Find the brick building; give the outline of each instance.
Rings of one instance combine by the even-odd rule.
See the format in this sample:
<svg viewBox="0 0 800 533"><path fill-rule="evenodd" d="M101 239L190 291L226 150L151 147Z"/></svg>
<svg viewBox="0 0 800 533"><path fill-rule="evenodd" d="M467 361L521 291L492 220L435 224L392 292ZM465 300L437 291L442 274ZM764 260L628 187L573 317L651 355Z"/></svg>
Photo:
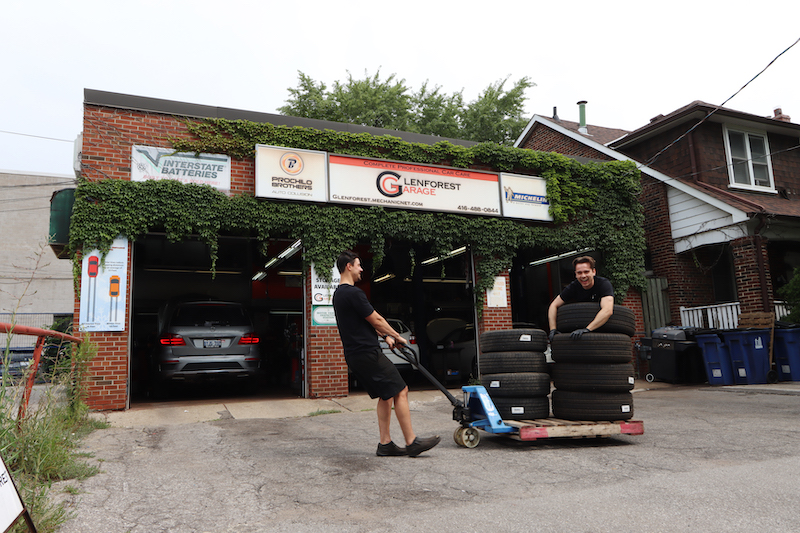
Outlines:
<svg viewBox="0 0 800 533"><path fill-rule="evenodd" d="M647 125L632 132L604 128L552 118L535 115L514 145L535 150L549 150L599 161L634 160L643 172L641 201L645 211L645 227L648 250L648 294L644 294L645 310L651 308L647 329L671 324L713 327L735 327L739 312L776 311L779 317L786 309L776 302L775 291L789 280L793 268L800 267L800 155L797 149L800 128L777 108L773 116L763 117L719 107L696 101L667 115L653 118Z"/></svg>
<svg viewBox="0 0 800 533"><path fill-rule="evenodd" d="M246 302L265 348L272 381L267 385L291 387L294 393L308 397L334 397L348 394L348 375L335 325L325 323L314 303L313 272L302 272L300 256L288 236L261 242L252 235L220 235L215 277L210 270L208 247L197 239L170 243L165 232L153 231L134 241L121 240L118 264L122 265L124 313L115 331L99 330L88 333L100 351L91 363L87 401L93 409L124 409L146 387L150 357L163 302L191 293L201 293L202 297ZM378 281L379 275L407 261L411 253L421 259L431 251L424 243L393 242L372 282L363 287L379 313L406 321L422 343L423 361L433 339L426 339L426 328L439 318L477 325L476 332L511 328L514 322L546 329L546 306L559 289L573 278L569 257L562 257L537 272L547 272L547 279L540 284L530 268L524 273L515 269L498 274L492 305L485 306L479 317L474 304L475 265L471 252L453 250L452 256L419 263L414 272L387 276L385 284ZM375 135L391 135L413 143L435 144L443 138L372 128L88 90L85 91L80 176L88 181L130 180L160 158L177 157L172 150L172 139L193 139L186 123L210 118L241 119L253 122ZM228 196L246 195L270 202L259 194L258 157L228 158L230 180L222 189ZM633 308L638 316L637 331L644 332L639 294L629 292L625 304ZM368 244L357 249L369 270L372 255ZM281 258L281 269L269 269L263 257ZM82 300L75 298L75 316L81 316ZM498 173L496 189L499 198L504 174ZM333 156L323 154L327 166L333 168ZM447 139L454 144L472 146L472 142ZM531 262L536 256L526 256L518 262ZM541 286L547 289L541 294L534 289ZM198 154L222 160L213 154ZM484 168L473 172L493 172Z"/></svg>

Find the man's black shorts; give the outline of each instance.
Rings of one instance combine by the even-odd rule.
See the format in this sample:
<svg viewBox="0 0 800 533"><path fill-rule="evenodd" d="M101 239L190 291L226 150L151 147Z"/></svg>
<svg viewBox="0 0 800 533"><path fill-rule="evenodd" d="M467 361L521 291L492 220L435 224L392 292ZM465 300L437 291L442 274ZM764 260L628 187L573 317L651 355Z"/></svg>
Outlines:
<svg viewBox="0 0 800 533"><path fill-rule="evenodd" d="M405 388L406 384L393 363L383 354L381 349L377 347L376 351L356 353L345 357L351 371L366 390L371 398L380 398L384 400L390 400Z"/></svg>

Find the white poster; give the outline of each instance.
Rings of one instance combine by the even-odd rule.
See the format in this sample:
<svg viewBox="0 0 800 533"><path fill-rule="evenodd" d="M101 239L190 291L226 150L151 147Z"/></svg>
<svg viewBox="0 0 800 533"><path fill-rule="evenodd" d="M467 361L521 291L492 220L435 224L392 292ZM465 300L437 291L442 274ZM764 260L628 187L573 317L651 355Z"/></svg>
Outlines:
<svg viewBox="0 0 800 533"><path fill-rule="evenodd" d="M544 221L552 221L552 217L549 212L549 204L546 197L546 179L538 177L501 173L500 178L502 190L502 208L504 217Z"/></svg>
<svg viewBox="0 0 800 533"><path fill-rule="evenodd" d="M335 266L331 269L331 277L332 281L328 282L321 278L315 269L315 265L311 264L311 278L312 286L311 297L312 301L310 302L312 306L332 305L333 294L341 281L341 276L338 270Z"/></svg>
<svg viewBox="0 0 800 533"><path fill-rule="evenodd" d="M498 174L446 167L437 167L418 164L329 155L329 196L331 202L367 205L380 205L388 207L479 215L501 216L499 178Z"/></svg>
<svg viewBox="0 0 800 533"><path fill-rule="evenodd" d="M492 289L486 291L486 306L490 308L498 308L507 307L506 280L505 276L497 276L494 280L494 284Z"/></svg>
<svg viewBox="0 0 800 533"><path fill-rule="evenodd" d="M4 461L0 457L0 531L5 531L17 520L24 511L24 507Z"/></svg>
<svg viewBox="0 0 800 533"><path fill-rule="evenodd" d="M166 148L133 145L132 149L131 172L131 181L138 181L172 179L185 183L202 184L209 185L226 193L230 193L231 183L231 160L229 156L221 154L216 154L181 152Z"/></svg>
<svg viewBox="0 0 800 533"><path fill-rule="evenodd" d="M255 182L255 196L260 197L298 201L327 202L327 152L294 149L264 145L256 145Z"/></svg>
<svg viewBox="0 0 800 533"><path fill-rule="evenodd" d="M96 332L103 331L125 331L126 294L128 265L128 251L129 241L125 236L119 236L113 243L103 262L99 250L86 251L83 256L82 263L80 313L79 319L80 331Z"/></svg>

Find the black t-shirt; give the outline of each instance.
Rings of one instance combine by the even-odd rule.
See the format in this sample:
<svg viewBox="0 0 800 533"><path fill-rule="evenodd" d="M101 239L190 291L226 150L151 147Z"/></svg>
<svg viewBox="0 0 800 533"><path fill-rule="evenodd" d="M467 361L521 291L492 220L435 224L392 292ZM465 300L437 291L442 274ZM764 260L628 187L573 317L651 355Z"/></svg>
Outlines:
<svg viewBox="0 0 800 533"><path fill-rule="evenodd" d="M377 332L365 318L373 313L374 309L361 289L349 284L340 284L334 293L333 298L333 303L337 324L345 355L380 349Z"/></svg>
<svg viewBox="0 0 800 533"><path fill-rule="evenodd" d="M565 303L584 302L599 302L604 296L614 296L614 290L611 282L607 279L599 276L595 276L593 286L586 291L577 280L572 281L561 293L560 296Z"/></svg>

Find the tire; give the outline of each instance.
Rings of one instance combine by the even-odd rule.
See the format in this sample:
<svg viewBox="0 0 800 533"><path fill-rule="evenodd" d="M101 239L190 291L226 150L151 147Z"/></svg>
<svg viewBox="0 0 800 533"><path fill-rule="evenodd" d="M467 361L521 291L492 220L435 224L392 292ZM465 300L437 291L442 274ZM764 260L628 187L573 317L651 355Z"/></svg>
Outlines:
<svg viewBox="0 0 800 533"><path fill-rule="evenodd" d="M557 323L557 329L562 332L569 332L586 327L594 318L600 309L600 304L595 302L578 302L564 305L558 308ZM615 304L613 314L605 324L595 331L601 333L617 333L626 335L630 337L635 334L635 318L632 310Z"/></svg>
<svg viewBox="0 0 800 533"><path fill-rule="evenodd" d="M633 398L631 393L599 393L579 392L554 390L552 396L553 417L568 420L606 421L627 420L633 417Z"/></svg>
<svg viewBox="0 0 800 533"><path fill-rule="evenodd" d="M499 397L528 397L547 396L550 391L550 378L548 373L537 373L527 372L525 373L508 373L488 374L481 376L481 383L492 398Z"/></svg>
<svg viewBox="0 0 800 533"><path fill-rule="evenodd" d="M480 355L480 370L482 374L533 372L543 373L547 371L547 366L545 354L541 352L487 352Z"/></svg>
<svg viewBox="0 0 800 533"><path fill-rule="evenodd" d="M557 363L580 363L603 364L628 363L632 361L633 356L631 338L623 334L599 333L590 332L585 334L578 340L571 339L569 334L564 333L555 335L551 346L553 360Z"/></svg>
<svg viewBox="0 0 800 533"><path fill-rule="evenodd" d="M544 418L548 418L550 414L549 398L546 396L539 397L530 397L508 398L500 397L492 400L501 418L505 420L527 420Z"/></svg>
<svg viewBox="0 0 800 533"><path fill-rule="evenodd" d="M553 371L553 382L556 389L564 391L613 393L618 392L628 392L634 388L634 369L632 363L624 364L555 364Z"/></svg>
<svg viewBox="0 0 800 533"><path fill-rule="evenodd" d="M484 332L480 338L480 345L481 353L492 352L517 351L523 351L544 352L547 348L548 338L547 333L539 329L529 329L516 329Z"/></svg>

